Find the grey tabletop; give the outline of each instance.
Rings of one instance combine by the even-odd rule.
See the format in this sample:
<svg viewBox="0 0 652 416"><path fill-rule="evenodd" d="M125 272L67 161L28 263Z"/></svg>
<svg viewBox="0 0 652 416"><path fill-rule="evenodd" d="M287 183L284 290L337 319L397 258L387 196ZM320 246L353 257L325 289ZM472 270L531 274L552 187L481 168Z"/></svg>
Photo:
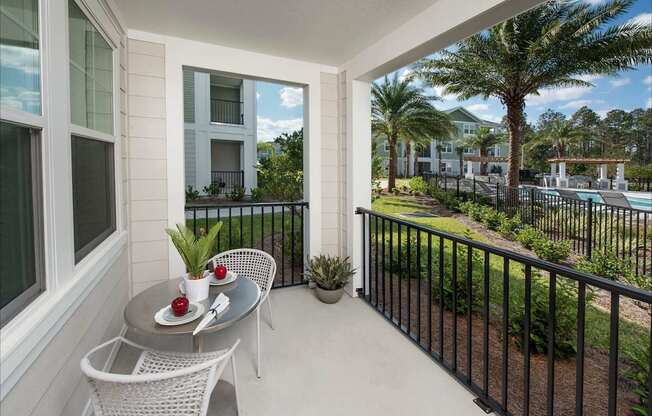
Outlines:
<svg viewBox="0 0 652 416"><path fill-rule="evenodd" d="M154 320L155 313L165 306L170 304L173 299L181 295L179 289L180 278L160 283L145 290L130 300L125 309L124 314L125 321L130 328L147 333L157 335L170 335L191 334L202 318L186 324L174 326L164 326L157 324ZM201 333L215 332L232 325L245 317L256 308L260 300L260 292L257 284L247 277L240 276L234 282L221 286L211 286L208 299L202 301L207 311L218 294L223 293L229 297L230 301L228 309L219 315L217 319L212 321Z"/></svg>

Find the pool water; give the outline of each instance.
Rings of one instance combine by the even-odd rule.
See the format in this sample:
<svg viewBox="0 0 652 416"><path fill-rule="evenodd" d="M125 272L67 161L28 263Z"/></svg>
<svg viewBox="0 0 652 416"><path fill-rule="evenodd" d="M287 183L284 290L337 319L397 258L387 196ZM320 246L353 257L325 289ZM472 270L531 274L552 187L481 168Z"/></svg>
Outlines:
<svg viewBox="0 0 652 416"><path fill-rule="evenodd" d="M624 195L632 207L632 208L642 210L648 211L652 211L652 199L637 197L632 196L625 193ZM594 202L601 203L605 202L599 194L594 192L576 191L576 193L581 200L587 201L591 198ZM559 196L559 193L555 190L546 189L542 192L552 195Z"/></svg>

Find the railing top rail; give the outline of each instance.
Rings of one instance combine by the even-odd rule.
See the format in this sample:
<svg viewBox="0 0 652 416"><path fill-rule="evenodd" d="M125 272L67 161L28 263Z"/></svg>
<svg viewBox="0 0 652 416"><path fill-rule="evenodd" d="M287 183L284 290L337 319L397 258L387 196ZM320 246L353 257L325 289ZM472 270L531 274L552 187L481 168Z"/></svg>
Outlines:
<svg viewBox="0 0 652 416"><path fill-rule="evenodd" d="M276 206L274 207L283 206L303 206L309 208L308 202L304 201L299 201L295 202L276 202L254 203L248 203L226 204L222 205L216 204L185 204L185 210L202 209L217 209L249 207L265 207Z"/></svg>
<svg viewBox="0 0 652 416"><path fill-rule="evenodd" d="M652 292L647 291L593 275L561 265L553 263L514 252L480 242L471 240L441 231L413 222L400 219L394 216L381 213L361 207L356 208L356 214L361 214L365 213L403 225L465 245L513 260L523 264L547 271L556 273L558 275L578 281L636 300L650 304L652 304Z"/></svg>
<svg viewBox="0 0 652 416"><path fill-rule="evenodd" d="M243 170L212 170L211 173L239 173L244 172Z"/></svg>

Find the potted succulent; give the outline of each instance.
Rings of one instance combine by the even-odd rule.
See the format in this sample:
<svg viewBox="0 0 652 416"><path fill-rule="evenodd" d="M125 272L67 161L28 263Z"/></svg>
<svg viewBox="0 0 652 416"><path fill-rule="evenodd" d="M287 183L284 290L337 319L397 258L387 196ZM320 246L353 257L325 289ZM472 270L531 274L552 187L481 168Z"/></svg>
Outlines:
<svg viewBox="0 0 652 416"><path fill-rule="evenodd" d="M210 282L210 272L206 271L206 266L211 257L216 237L223 223L218 221L206 234L203 229L199 237L195 236L193 232L184 225L178 224L176 229L166 228L166 232L170 237L173 243L180 255L187 269L187 273L184 277L184 287L187 298L191 301L202 301L208 297Z"/></svg>
<svg viewBox="0 0 652 416"><path fill-rule="evenodd" d="M338 302L342 296L344 288L356 271L351 266L348 256L345 258L320 255L311 259L308 263L306 271L306 276L309 281L315 284L315 292L318 299L323 302L330 304Z"/></svg>

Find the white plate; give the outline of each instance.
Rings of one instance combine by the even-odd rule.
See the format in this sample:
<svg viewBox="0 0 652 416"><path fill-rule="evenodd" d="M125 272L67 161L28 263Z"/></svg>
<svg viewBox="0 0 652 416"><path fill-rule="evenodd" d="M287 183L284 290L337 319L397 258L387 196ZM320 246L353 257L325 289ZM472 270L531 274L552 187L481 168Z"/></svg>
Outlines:
<svg viewBox="0 0 652 416"><path fill-rule="evenodd" d="M210 285L214 286L218 286L225 285L231 283L237 279L238 278L238 274L234 272L228 271L226 277L222 280L218 280L214 274L211 274L210 279Z"/></svg>
<svg viewBox="0 0 652 416"><path fill-rule="evenodd" d="M154 316L155 322L161 325L168 326L173 326L185 324L196 320L204 314L205 308L203 304L195 302L190 302L188 313L181 317L175 317L169 305L159 310Z"/></svg>

